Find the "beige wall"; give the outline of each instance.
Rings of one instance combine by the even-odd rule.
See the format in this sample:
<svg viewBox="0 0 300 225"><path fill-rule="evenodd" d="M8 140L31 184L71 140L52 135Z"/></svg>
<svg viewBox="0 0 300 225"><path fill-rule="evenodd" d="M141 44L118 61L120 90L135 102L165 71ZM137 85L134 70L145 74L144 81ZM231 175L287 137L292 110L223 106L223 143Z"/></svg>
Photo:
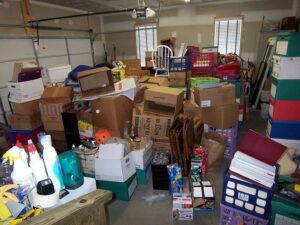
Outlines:
<svg viewBox="0 0 300 225"><path fill-rule="evenodd" d="M263 16L265 17L265 27L274 22L278 22L284 17L291 16L293 5L293 0L267 0L263 1L255 1L243 3L234 3L218 5L185 5L179 8L167 9L162 9L161 14L158 32L158 41L176 34L178 50L180 43L185 42L196 45L200 47L213 45L214 37L214 18L217 17L243 16L244 24L243 22L242 45L242 58L256 61L258 53L258 46L262 35L260 33ZM129 57L135 57L135 33L134 31L121 34L114 34L112 39L110 34L105 35L106 41L108 48L113 42L117 43L118 38L122 42L118 50L118 54L122 53ZM103 16L104 23L103 28L104 31L110 31L134 29L135 22L127 15L118 16Z"/></svg>

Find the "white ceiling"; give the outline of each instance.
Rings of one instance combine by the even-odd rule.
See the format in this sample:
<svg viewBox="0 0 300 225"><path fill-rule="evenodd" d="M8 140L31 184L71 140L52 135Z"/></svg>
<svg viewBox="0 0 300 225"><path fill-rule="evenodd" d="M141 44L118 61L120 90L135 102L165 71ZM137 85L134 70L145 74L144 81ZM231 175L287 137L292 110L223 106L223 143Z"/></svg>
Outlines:
<svg viewBox="0 0 300 225"><path fill-rule="evenodd" d="M138 0L36 0L33 2L45 3L65 7L91 12L98 12L116 10L128 8L136 8L138 5ZM170 7L179 6L183 4L220 4L234 2L265 1L263 0L190 0L190 3L187 3L183 0L160 0L161 3L161 7ZM159 0L145 0L146 5L154 8L158 8ZM141 2L144 0L139 0Z"/></svg>

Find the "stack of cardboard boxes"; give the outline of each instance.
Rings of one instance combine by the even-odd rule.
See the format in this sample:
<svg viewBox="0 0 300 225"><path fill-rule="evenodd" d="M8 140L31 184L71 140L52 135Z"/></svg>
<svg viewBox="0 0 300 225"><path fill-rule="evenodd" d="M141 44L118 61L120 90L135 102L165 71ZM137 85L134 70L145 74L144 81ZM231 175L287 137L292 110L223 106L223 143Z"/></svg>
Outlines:
<svg viewBox="0 0 300 225"><path fill-rule="evenodd" d="M10 117L11 128L10 132L11 140L13 143L18 139L25 144L27 144L27 138L32 138L36 142L36 133L42 129L42 125L41 116L39 110L39 100L44 89L43 83L41 77L41 69L33 62L25 64L26 63L15 63L12 81L8 82L7 86L9 91L9 99L12 109L12 114Z"/></svg>
<svg viewBox="0 0 300 225"><path fill-rule="evenodd" d="M202 110L202 120L205 125L205 132L216 132L220 134L228 137L228 142L224 157L230 159L232 157L236 149L237 130L238 118L238 105L235 99L235 86L231 84L227 83L221 83L220 86L213 88L206 88L208 89L198 87L194 88L194 94L195 102L199 105Z"/></svg>
<svg viewBox="0 0 300 225"><path fill-rule="evenodd" d="M133 114L133 118L132 120L134 132L138 137L146 136L150 136L153 142L153 149L158 150L170 150L169 134L169 130L173 122L176 117L181 111L183 107L183 100L184 96L183 90L175 88L171 88L160 86L153 86L145 91L144 102L143 107L139 107L134 109Z"/></svg>
<svg viewBox="0 0 300 225"><path fill-rule="evenodd" d="M62 117L61 113L69 111L73 108L72 97L72 89L69 87L51 87L45 89L41 97L40 104L40 109L42 120L46 133L51 135L52 139L52 143L56 150L59 152L67 150L67 144L64 130L64 126Z"/></svg>

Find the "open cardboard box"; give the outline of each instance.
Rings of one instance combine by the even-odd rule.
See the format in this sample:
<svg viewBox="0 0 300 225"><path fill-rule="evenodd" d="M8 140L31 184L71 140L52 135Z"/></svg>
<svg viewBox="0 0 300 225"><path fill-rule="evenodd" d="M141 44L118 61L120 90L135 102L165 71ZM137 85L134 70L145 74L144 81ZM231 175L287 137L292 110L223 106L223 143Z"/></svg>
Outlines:
<svg viewBox="0 0 300 225"><path fill-rule="evenodd" d="M158 114L163 115L174 116L178 115L181 111L183 106L184 93L182 89L164 87L160 87L156 86L158 87L152 87L149 89L145 91L144 111L146 112Z"/></svg>
<svg viewBox="0 0 300 225"><path fill-rule="evenodd" d="M113 81L111 69L107 67L99 67L101 68L96 68L79 72L78 73L78 81L80 85L81 92L83 97L106 93L113 92L115 89Z"/></svg>
<svg viewBox="0 0 300 225"><path fill-rule="evenodd" d="M143 87L149 88L157 86L163 86L167 87L171 84L170 83L167 78L161 77L144 76L140 78L139 81L140 86Z"/></svg>

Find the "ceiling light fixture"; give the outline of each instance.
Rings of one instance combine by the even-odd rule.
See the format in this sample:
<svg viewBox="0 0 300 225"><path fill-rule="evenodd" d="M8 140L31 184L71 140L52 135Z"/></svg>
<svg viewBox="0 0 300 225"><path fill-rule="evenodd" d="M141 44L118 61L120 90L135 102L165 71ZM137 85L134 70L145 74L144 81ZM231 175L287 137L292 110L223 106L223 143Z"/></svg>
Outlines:
<svg viewBox="0 0 300 225"><path fill-rule="evenodd" d="M191 1L189 0L183 0L187 3L189 3Z"/></svg>

